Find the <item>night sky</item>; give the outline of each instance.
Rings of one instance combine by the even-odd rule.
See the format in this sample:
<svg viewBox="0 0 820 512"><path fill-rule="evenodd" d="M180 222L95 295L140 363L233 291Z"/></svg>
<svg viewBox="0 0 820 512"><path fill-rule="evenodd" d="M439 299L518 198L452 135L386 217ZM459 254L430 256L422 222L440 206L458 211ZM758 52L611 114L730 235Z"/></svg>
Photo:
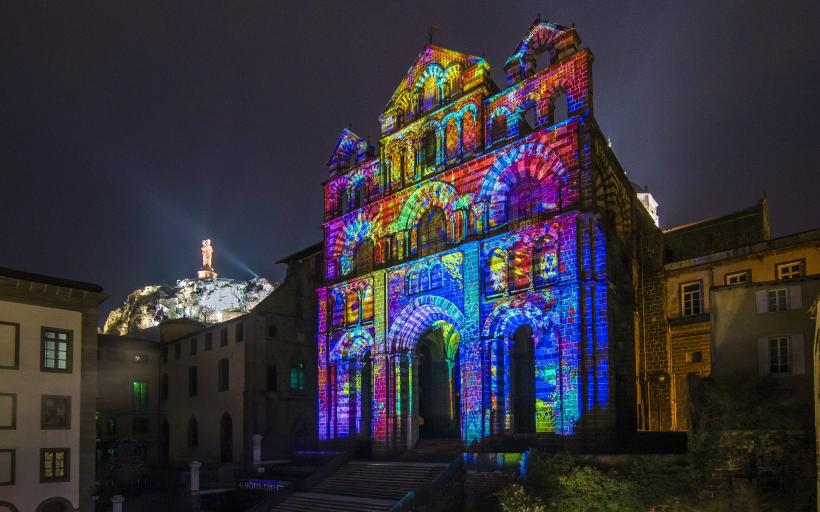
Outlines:
<svg viewBox="0 0 820 512"><path fill-rule="evenodd" d="M751 206L766 192L775 237L820 226L817 200L820 191L820 2L631 1L517 2L281 1L235 2L114 1L76 2L15 0L0 4L0 174L3 194L0 203L0 266L99 283L113 296L103 306L104 313L119 304L130 290L147 284L194 276L200 262L200 239L213 238L216 270L223 276L244 279L256 273L280 280L285 270L274 261L321 239L321 184L327 177L326 163L341 129L352 123L354 132L378 142L377 116L425 42L428 25L438 23L435 44L487 58L500 85L504 62L537 15L566 25L575 22L583 43L594 52L594 114L632 180L648 187L660 204L661 226L665 228Z"/></svg>

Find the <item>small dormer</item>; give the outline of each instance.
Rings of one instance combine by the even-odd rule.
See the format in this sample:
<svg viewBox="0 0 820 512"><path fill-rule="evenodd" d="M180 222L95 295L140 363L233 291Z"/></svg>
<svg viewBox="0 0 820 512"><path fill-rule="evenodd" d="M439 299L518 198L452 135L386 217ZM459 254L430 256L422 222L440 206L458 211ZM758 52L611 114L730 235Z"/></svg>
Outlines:
<svg viewBox="0 0 820 512"><path fill-rule="evenodd" d="M342 132L333 152L327 164L328 165L331 178L353 168L360 163L373 157L374 153L373 147L365 140L361 138L345 127Z"/></svg>
<svg viewBox="0 0 820 512"><path fill-rule="evenodd" d="M479 84L490 80L489 66L484 59L428 44L422 50L408 70L404 78L394 92L380 118L383 135L391 133L422 116L426 112L436 109Z"/></svg>
<svg viewBox="0 0 820 512"><path fill-rule="evenodd" d="M566 58L576 52L580 44L580 40L574 27L568 27L550 22L541 20L537 18L524 36L514 52L507 60L504 67L506 80L511 85L519 82L533 75L536 71L536 63L538 56L546 53L549 58L549 63L546 67Z"/></svg>

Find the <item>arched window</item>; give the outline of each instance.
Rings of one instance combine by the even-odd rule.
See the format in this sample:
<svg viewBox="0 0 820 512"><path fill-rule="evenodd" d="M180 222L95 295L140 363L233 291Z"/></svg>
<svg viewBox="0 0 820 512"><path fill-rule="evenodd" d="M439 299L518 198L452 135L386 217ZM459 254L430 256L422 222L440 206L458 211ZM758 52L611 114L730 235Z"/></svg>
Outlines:
<svg viewBox="0 0 820 512"><path fill-rule="evenodd" d="M436 159L437 147L436 134L434 129L429 129L424 135L423 140L422 153L423 151L422 161L427 171L431 171L436 166Z"/></svg>
<svg viewBox="0 0 820 512"><path fill-rule="evenodd" d="M305 384L305 367L304 362L298 354L291 362L289 374L289 388L293 391L299 391L304 390Z"/></svg>
<svg viewBox="0 0 820 512"><path fill-rule="evenodd" d="M332 327L337 329L344 327L345 300L342 292L338 290L334 290L333 295L332 323Z"/></svg>
<svg viewBox="0 0 820 512"><path fill-rule="evenodd" d="M369 323L373 321L374 315L374 302L373 291L372 286L366 285L362 291L362 323Z"/></svg>
<svg viewBox="0 0 820 512"><path fill-rule="evenodd" d="M535 104L529 104L520 112L519 123L519 134L528 134L536 128L537 121L535 108Z"/></svg>
<svg viewBox="0 0 820 512"><path fill-rule="evenodd" d="M494 295L506 292L507 288L507 255L501 248L495 248L490 253L485 270L484 278L485 282L485 293L488 295Z"/></svg>
<svg viewBox="0 0 820 512"><path fill-rule="evenodd" d="M539 287L544 286L556 282L558 278L558 258L556 245L554 237L546 236L536 241L534 248L533 268L534 272L534 286Z"/></svg>
<svg viewBox="0 0 820 512"><path fill-rule="evenodd" d="M559 89L553 96L551 102L551 112L552 124L560 123L566 120L569 115L569 106L567 94Z"/></svg>
<svg viewBox="0 0 820 512"><path fill-rule="evenodd" d="M194 448L198 447L199 438L198 431L198 423L195 417L189 417L187 436L188 448Z"/></svg>
<svg viewBox="0 0 820 512"><path fill-rule="evenodd" d="M354 272L360 275L371 272L373 269L374 253L374 245L372 240L368 238L361 241L356 248L354 254Z"/></svg>
<svg viewBox="0 0 820 512"><path fill-rule="evenodd" d="M447 240L446 233L446 221L444 213L441 209L433 207L426 211L422 216L417 226L417 240L418 254L423 256L435 253L444 248Z"/></svg>
<svg viewBox="0 0 820 512"><path fill-rule="evenodd" d="M469 154L475 149L475 116L472 111L468 111L464 113L462 120L462 150L463 154Z"/></svg>
<svg viewBox="0 0 820 512"><path fill-rule="evenodd" d="M491 126L491 143L495 144L500 141L507 137L507 127L506 116L502 115L498 115L492 119Z"/></svg>
<svg viewBox="0 0 820 512"><path fill-rule="evenodd" d="M419 271L417 270L410 270L407 274L407 294L414 294L420 292Z"/></svg>
<svg viewBox="0 0 820 512"><path fill-rule="evenodd" d="M350 189L349 194L349 210L353 210L359 208L364 205L365 201L365 184L363 180L357 183Z"/></svg>
<svg viewBox="0 0 820 512"><path fill-rule="evenodd" d="M526 176L518 180L513 186L509 192L507 203L507 220L509 222L530 217L539 210L538 206L540 202L541 194L541 188L538 180L530 176Z"/></svg>
<svg viewBox="0 0 820 512"><path fill-rule="evenodd" d="M439 263L432 266L430 273L430 289L434 289L439 288L443 286L443 274L442 267Z"/></svg>
<svg viewBox="0 0 820 512"><path fill-rule="evenodd" d="M509 250L510 290L520 290L529 287L531 281L532 267L532 257L530 247L525 242L518 242Z"/></svg>
<svg viewBox="0 0 820 512"><path fill-rule="evenodd" d="M357 290L351 290L346 295L346 322L347 326L354 325L359 322L360 305L359 296Z"/></svg>
<svg viewBox="0 0 820 512"><path fill-rule="evenodd" d="M445 144L446 158L450 160L457 158L458 152L459 138L458 127L455 119L450 119L446 125L445 130Z"/></svg>
<svg viewBox="0 0 820 512"><path fill-rule="evenodd" d="M429 76L425 81L423 85L419 103L420 107L418 111L422 112L435 107L439 102L440 93L438 84L434 76Z"/></svg>
<svg viewBox="0 0 820 512"><path fill-rule="evenodd" d="M419 270L419 291L422 292L428 291L430 289L430 285L429 274L426 268L424 268Z"/></svg>

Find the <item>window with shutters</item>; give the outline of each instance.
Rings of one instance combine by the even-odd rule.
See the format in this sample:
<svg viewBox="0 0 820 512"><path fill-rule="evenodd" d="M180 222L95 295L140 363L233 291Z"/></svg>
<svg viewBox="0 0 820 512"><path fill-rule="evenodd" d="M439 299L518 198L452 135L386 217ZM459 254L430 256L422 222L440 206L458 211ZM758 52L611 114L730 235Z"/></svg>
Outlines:
<svg viewBox="0 0 820 512"><path fill-rule="evenodd" d="M783 288L784 289L770 290L767 291L767 308L768 312L772 312L787 311L789 307L789 295L787 289Z"/></svg>
<svg viewBox="0 0 820 512"><path fill-rule="evenodd" d="M776 278L779 280L792 279L800 277L803 275L804 260L798 260L776 264Z"/></svg>
<svg viewBox="0 0 820 512"><path fill-rule="evenodd" d="M773 374L787 374L791 373L789 353L789 347L790 341L789 337L775 337L769 339L770 373Z"/></svg>
<svg viewBox="0 0 820 512"><path fill-rule="evenodd" d="M691 316L703 313L702 290L702 286L700 282L694 282L681 285L681 300L682 316Z"/></svg>

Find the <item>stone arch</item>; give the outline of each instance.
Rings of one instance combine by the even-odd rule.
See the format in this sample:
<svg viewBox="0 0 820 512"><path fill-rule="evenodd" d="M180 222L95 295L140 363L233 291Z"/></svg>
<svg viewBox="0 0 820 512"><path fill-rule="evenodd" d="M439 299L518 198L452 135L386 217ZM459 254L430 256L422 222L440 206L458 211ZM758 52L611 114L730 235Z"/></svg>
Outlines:
<svg viewBox="0 0 820 512"><path fill-rule="evenodd" d="M437 207L442 209L446 214L450 214L455 200L458 196L456 189L453 186L441 181L431 181L426 183L416 190L409 196L401 210L396 221L391 225L391 231L397 232L413 228L421 215L431 207Z"/></svg>
<svg viewBox="0 0 820 512"><path fill-rule="evenodd" d="M531 301L526 298L506 301L502 302L495 307L485 321L482 330L482 336L486 339L500 339L511 338L519 328L526 324L530 325L534 336L547 332L550 319L546 315L544 309L537 303L541 301Z"/></svg>
<svg viewBox="0 0 820 512"><path fill-rule="evenodd" d="M413 349L421 336L425 331L438 322L447 322L459 333L465 323L465 317L457 306L445 298L431 295L425 295L413 299L399 314L390 327L387 338L391 344L391 350L396 352Z"/></svg>
<svg viewBox="0 0 820 512"><path fill-rule="evenodd" d="M72 512L74 508L70 501L62 497L52 497L44 500L37 506L36 512Z"/></svg>
<svg viewBox="0 0 820 512"><path fill-rule="evenodd" d="M4 507L10 511L11 512L18 512L18 510L16 506L9 502L5 501L0 501L0 507Z"/></svg>
<svg viewBox="0 0 820 512"><path fill-rule="evenodd" d="M344 226L337 234L333 244L330 248L330 254L333 259L338 258L341 275L348 275L353 269L353 258L356 249L362 241L369 238L373 243L375 248L379 232L380 219L380 215L377 211L373 218L369 218L364 212L360 212L357 216L347 221Z"/></svg>
<svg viewBox="0 0 820 512"><path fill-rule="evenodd" d="M533 74L536 70L536 60L539 55L546 53L550 55L550 64L554 63L557 58L571 53L577 45L578 37L573 28L537 19L522 39L515 51L507 60L504 66L507 83L515 83Z"/></svg>
<svg viewBox="0 0 820 512"><path fill-rule="evenodd" d="M508 138L511 135L515 120L510 109L503 105L498 107L488 116L486 125L487 143L487 147L491 146L500 140ZM504 116L505 126L505 133L503 137L493 133L494 132L493 128L495 120L500 116Z"/></svg>
<svg viewBox="0 0 820 512"><path fill-rule="evenodd" d="M489 214L491 227L503 223L506 219L506 211L505 207L508 194L511 188L522 175L533 177L540 183L542 192L539 211L556 209L559 205L559 193L557 179L565 173L565 166L554 149L545 143L539 142L531 142L508 150L498 156L484 177L479 194L478 200L487 202L490 206Z"/></svg>
<svg viewBox="0 0 820 512"><path fill-rule="evenodd" d="M367 328L357 327L344 333L335 344L332 350L330 358L332 362L336 363L342 360L361 360L374 345L374 340Z"/></svg>

